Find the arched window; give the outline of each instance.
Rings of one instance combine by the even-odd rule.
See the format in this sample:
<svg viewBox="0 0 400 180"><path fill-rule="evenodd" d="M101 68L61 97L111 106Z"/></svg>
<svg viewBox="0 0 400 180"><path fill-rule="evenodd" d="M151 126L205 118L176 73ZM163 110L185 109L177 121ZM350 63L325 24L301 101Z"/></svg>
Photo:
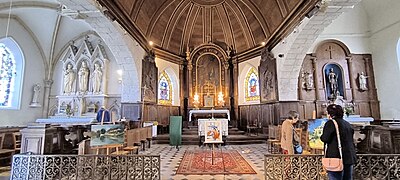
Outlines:
<svg viewBox="0 0 400 180"><path fill-rule="evenodd" d="M0 65L0 109L19 109L20 105L21 90L24 62L21 50L17 44L10 38L0 39L0 54L1 58Z"/></svg>
<svg viewBox="0 0 400 180"><path fill-rule="evenodd" d="M252 66L246 76L245 81L245 95L246 101L253 101L258 100L260 99L259 86L259 81L258 74L257 70L253 67Z"/></svg>
<svg viewBox="0 0 400 180"><path fill-rule="evenodd" d="M170 105L172 104L172 90L173 90L171 81L168 75L165 71L163 71L160 76L159 79L159 85L158 96L158 100L159 104Z"/></svg>

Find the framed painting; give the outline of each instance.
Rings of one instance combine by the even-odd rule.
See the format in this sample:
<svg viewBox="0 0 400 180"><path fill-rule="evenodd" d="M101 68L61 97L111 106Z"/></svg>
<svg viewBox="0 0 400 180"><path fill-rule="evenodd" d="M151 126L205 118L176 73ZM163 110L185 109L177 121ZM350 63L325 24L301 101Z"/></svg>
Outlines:
<svg viewBox="0 0 400 180"><path fill-rule="evenodd" d="M102 146L106 146L123 144L124 142L125 135L124 126L121 124L113 125L111 124L107 125L92 125L91 128L91 138L90 145L91 147Z"/></svg>
<svg viewBox="0 0 400 180"><path fill-rule="evenodd" d="M223 143L222 138L222 132L221 134L222 125L221 121L215 120L211 120L209 121L205 121L204 125L205 139L205 143Z"/></svg>
<svg viewBox="0 0 400 180"><path fill-rule="evenodd" d="M323 128L328 119L314 119L308 121L308 126L309 140L309 144L310 148L315 149L324 149L324 144L320 139L321 136L323 131Z"/></svg>
<svg viewBox="0 0 400 180"><path fill-rule="evenodd" d="M205 95L204 98L204 107L214 107L214 95Z"/></svg>

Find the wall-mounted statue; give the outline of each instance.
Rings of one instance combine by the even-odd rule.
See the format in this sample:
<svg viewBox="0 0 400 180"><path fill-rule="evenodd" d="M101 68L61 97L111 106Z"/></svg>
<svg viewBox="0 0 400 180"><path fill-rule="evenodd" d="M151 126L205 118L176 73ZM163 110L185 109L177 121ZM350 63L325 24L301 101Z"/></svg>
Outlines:
<svg viewBox="0 0 400 180"><path fill-rule="evenodd" d="M88 89L88 85L89 69L88 70L87 65L85 61L84 62L83 60L82 65L78 73L79 79L79 92L86 92Z"/></svg>
<svg viewBox="0 0 400 180"><path fill-rule="evenodd" d="M359 81L359 89L360 91L364 91L368 90L367 85L367 80L368 76L364 75L364 72L361 72L359 75L358 79Z"/></svg>
<svg viewBox="0 0 400 180"><path fill-rule="evenodd" d="M314 88L314 84L313 73L311 72L303 72L302 76L303 80L303 88L307 90L310 90Z"/></svg>
<svg viewBox="0 0 400 180"><path fill-rule="evenodd" d="M338 88L338 77L336 73L335 73L333 68L330 68L328 76L329 80L330 87L331 91L331 95L334 96L335 96L337 91L338 91L337 86Z"/></svg>
<svg viewBox="0 0 400 180"><path fill-rule="evenodd" d="M102 73L101 66L97 63L95 63L94 66L94 70L92 74L92 82L93 80L92 85L93 93L95 94L99 94L101 92L101 88L103 72Z"/></svg>
<svg viewBox="0 0 400 180"><path fill-rule="evenodd" d="M68 64L66 69L64 73L64 93L67 94L73 92L73 85L75 81L75 73L73 69L71 68L73 68L72 64Z"/></svg>

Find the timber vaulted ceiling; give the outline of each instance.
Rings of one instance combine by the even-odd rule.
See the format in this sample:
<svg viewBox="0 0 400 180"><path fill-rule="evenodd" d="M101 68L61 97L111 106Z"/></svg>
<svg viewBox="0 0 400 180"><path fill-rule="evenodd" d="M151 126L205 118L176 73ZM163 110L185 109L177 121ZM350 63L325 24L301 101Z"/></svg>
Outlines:
<svg viewBox="0 0 400 180"><path fill-rule="evenodd" d="M106 13L121 24L145 49L149 48L147 42L152 41L156 48L177 56L183 57L188 48L191 50L205 43L212 42L226 49L231 46L238 54L244 54L258 49L259 50L263 41L270 49L277 44L282 38L290 33L296 25L298 25L308 12L314 8L319 0L98 0L102 6L107 9Z"/></svg>

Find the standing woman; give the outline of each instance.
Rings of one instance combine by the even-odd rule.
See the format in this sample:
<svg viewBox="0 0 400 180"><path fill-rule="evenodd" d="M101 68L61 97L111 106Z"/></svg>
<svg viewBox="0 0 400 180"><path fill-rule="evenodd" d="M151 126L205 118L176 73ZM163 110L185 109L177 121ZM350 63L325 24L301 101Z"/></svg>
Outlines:
<svg viewBox="0 0 400 180"><path fill-rule="evenodd" d="M336 129L333 121L336 121L338 125L339 133L342 149L342 158L344 167L342 172L338 172L328 171L329 180L352 180L353 170L353 165L356 161L356 157L355 148L353 141L354 130L348 122L343 119L343 115L344 113L342 107L339 105L332 104L327 107L327 110L330 120L324 124L323 133L320 138L324 143L327 147L325 156L328 158L340 158Z"/></svg>
<svg viewBox="0 0 400 180"><path fill-rule="evenodd" d="M294 130L293 124L295 124L298 120L298 118L299 114L295 111L290 111L288 115L289 115L288 119L287 119L282 123L281 142L281 146L283 154L287 154L291 155L294 154L293 138L294 139L298 142L299 142L299 137L293 132Z"/></svg>

